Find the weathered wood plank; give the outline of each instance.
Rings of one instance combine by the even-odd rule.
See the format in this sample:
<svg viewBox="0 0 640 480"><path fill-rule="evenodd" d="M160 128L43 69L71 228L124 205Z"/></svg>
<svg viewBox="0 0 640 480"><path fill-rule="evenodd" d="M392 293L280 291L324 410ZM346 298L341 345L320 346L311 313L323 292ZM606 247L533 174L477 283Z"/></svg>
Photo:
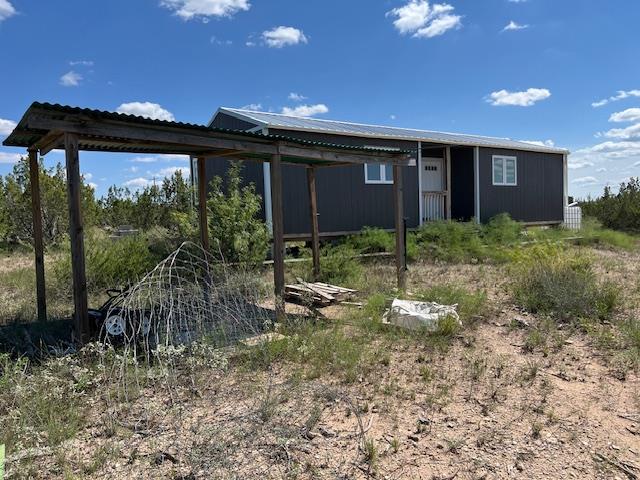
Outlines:
<svg viewBox="0 0 640 480"><path fill-rule="evenodd" d="M403 187L402 168L394 164L393 169L394 184L393 182L394 206L395 222L396 258L397 280L398 287L401 291L406 289L406 263L404 217L403 194Z"/></svg>
<svg viewBox="0 0 640 480"><path fill-rule="evenodd" d="M275 153L271 159L270 171L271 187L272 222L273 226L273 245L274 277L276 316L277 320L281 321L285 319L284 287L285 283L284 266L285 245L284 240L284 227L283 210L282 187L282 163L280 153Z"/></svg>
<svg viewBox="0 0 640 480"><path fill-rule="evenodd" d="M35 256L37 308L38 320L42 322L47 320L45 282L42 215L39 175L38 153L36 149L29 149L28 153L29 157L29 172L31 192L34 250Z"/></svg>
<svg viewBox="0 0 640 480"><path fill-rule="evenodd" d="M205 251L210 252L207 210L206 167L206 161L204 157L198 157L197 160L198 199L199 221L200 239L201 245Z"/></svg>
<svg viewBox="0 0 640 480"><path fill-rule="evenodd" d="M69 212L69 230L71 249L74 307L74 320L76 340L81 343L85 343L89 338L91 327L89 323L85 263L83 222L81 208L81 181L79 163L78 136L73 133L65 133L64 137L66 160L66 175Z"/></svg>
<svg viewBox="0 0 640 480"><path fill-rule="evenodd" d="M318 220L317 198L316 181L316 176L315 167L307 168L307 177L309 198L310 212L311 234L312 255L313 261L313 274L314 280L318 280L321 272L320 257L319 227Z"/></svg>

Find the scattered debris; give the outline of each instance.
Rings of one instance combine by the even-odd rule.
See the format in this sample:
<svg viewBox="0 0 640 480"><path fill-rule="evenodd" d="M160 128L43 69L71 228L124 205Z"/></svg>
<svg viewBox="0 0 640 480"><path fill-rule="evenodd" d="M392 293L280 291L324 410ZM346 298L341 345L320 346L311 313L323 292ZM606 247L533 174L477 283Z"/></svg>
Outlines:
<svg viewBox="0 0 640 480"><path fill-rule="evenodd" d="M448 317L452 318L461 326L461 322L457 310L457 304L451 305L442 305L432 302L424 302L395 299L390 308L383 317L383 323L395 325L404 328L412 330L423 328L430 330L436 330L439 321Z"/></svg>
<svg viewBox="0 0 640 480"><path fill-rule="evenodd" d="M301 302L311 302L316 305L326 306L337 303L347 302L353 298L358 291L319 282L312 283L306 282L297 277L298 284L289 284L285 286L285 299Z"/></svg>

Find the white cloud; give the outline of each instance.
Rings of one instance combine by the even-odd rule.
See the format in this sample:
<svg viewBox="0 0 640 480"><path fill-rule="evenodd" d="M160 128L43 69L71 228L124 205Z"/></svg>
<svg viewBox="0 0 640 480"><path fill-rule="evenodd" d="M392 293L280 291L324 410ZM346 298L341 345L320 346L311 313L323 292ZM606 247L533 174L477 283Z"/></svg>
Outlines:
<svg viewBox="0 0 640 480"><path fill-rule="evenodd" d="M94 65L94 62L89 60L77 60L75 61L70 61L69 64L71 66L83 66L90 67Z"/></svg>
<svg viewBox="0 0 640 480"><path fill-rule="evenodd" d="M548 147L552 147L556 146L554 141L549 139L549 140L542 141L536 140L520 140L521 142L530 144L538 146Z"/></svg>
<svg viewBox="0 0 640 480"><path fill-rule="evenodd" d="M82 173L82 175L85 181L87 181L92 180L93 176L93 174L89 172L84 172L86 173Z"/></svg>
<svg viewBox="0 0 640 480"><path fill-rule="evenodd" d="M141 156L135 157L130 160L133 163L154 163L176 161L189 161L189 155L167 154L162 155L155 155Z"/></svg>
<svg viewBox="0 0 640 480"><path fill-rule="evenodd" d="M311 117L316 115L328 113L329 110L327 106L323 104L316 104L314 105L300 105L293 108L285 107L282 109L282 113L286 115L298 116L305 117Z"/></svg>
<svg viewBox="0 0 640 480"><path fill-rule="evenodd" d="M68 72L60 77L60 85L67 87L72 87L79 86L83 79L82 75L72 70Z"/></svg>
<svg viewBox="0 0 640 480"><path fill-rule="evenodd" d="M576 184L583 186L595 185L598 184L598 179L592 176L583 176L585 177L580 177L572 180L571 183Z"/></svg>
<svg viewBox="0 0 640 480"><path fill-rule="evenodd" d="M607 168L603 167L601 167L596 169L596 172L600 173L608 171L607 170Z"/></svg>
<svg viewBox="0 0 640 480"><path fill-rule="evenodd" d="M308 97L305 96L294 92L292 92L288 94L288 99L293 101L300 102L306 100Z"/></svg>
<svg viewBox="0 0 640 480"><path fill-rule="evenodd" d="M250 103L252 104L245 105L241 107L241 109L255 111L262 111L263 109L263 107L261 103Z"/></svg>
<svg viewBox="0 0 640 480"><path fill-rule="evenodd" d="M594 163L589 161L575 162L571 162L571 160L568 164L568 168L571 169L580 169L594 166Z"/></svg>
<svg viewBox="0 0 640 480"><path fill-rule="evenodd" d="M640 138L640 122L629 127L623 128L612 129L604 133L604 137L605 136L609 138L614 138L623 140L627 140L636 138Z"/></svg>
<svg viewBox="0 0 640 480"><path fill-rule="evenodd" d="M640 108L630 108L623 111L614 113L610 116L609 121L612 122L627 122L640 121Z"/></svg>
<svg viewBox="0 0 640 480"><path fill-rule="evenodd" d="M124 182L125 187L139 188L143 188L153 183L153 181L143 177L138 177Z"/></svg>
<svg viewBox="0 0 640 480"><path fill-rule="evenodd" d="M296 45L302 43L307 43L308 41L302 30L292 27L279 26L262 33L262 38L269 47L276 48L281 48L285 46Z"/></svg>
<svg viewBox="0 0 640 480"><path fill-rule="evenodd" d="M20 160L21 156L21 155L17 153L3 152L0 151L0 164L12 164L16 163Z"/></svg>
<svg viewBox="0 0 640 480"><path fill-rule="evenodd" d="M10 134L15 128L17 126L16 122L9 120L0 118L0 136L6 136Z"/></svg>
<svg viewBox="0 0 640 480"><path fill-rule="evenodd" d="M180 171L183 177L185 178L189 177L190 173L190 167L183 167L173 166L171 167L167 167L160 170L153 176L158 177L170 177L178 171Z"/></svg>
<svg viewBox="0 0 640 480"><path fill-rule="evenodd" d="M0 22L4 20L9 18L17 13L15 9L11 3L7 0L0 0Z"/></svg>
<svg viewBox="0 0 640 480"><path fill-rule="evenodd" d="M535 103L546 99L551 96L551 92L548 89L532 88L527 89L529 90L516 92L510 92L506 90L495 91L488 95L486 101L495 106L521 106L526 107L534 105Z"/></svg>
<svg viewBox="0 0 640 480"><path fill-rule="evenodd" d="M153 119L171 121L175 120L173 114L156 103L146 102L131 102L122 104L117 108L117 112L139 116Z"/></svg>
<svg viewBox="0 0 640 480"><path fill-rule="evenodd" d="M591 105L595 108L603 106L611 102L614 102L632 97L640 97L640 90L634 90L624 91L622 90L617 92L617 94L608 98L603 99L592 103Z"/></svg>
<svg viewBox="0 0 640 480"><path fill-rule="evenodd" d="M529 28L529 25L523 24L519 24L512 20L502 29L503 32L508 31L514 31L521 30Z"/></svg>
<svg viewBox="0 0 640 480"><path fill-rule="evenodd" d="M396 120L396 118L397 118L395 114L391 114L390 117L391 120Z"/></svg>
<svg viewBox="0 0 640 480"><path fill-rule="evenodd" d="M407 4L401 7L395 8L387 12L387 16L395 17L393 23L396 29L403 35L410 34L414 37L419 38L430 38L441 35L452 29L460 28L462 25L461 21L462 17L454 14L454 7L446 3L430 5L427 0L410 0Z"/></svg>
<svg viewBox="0 0 640 480"><path fill-rule="evenodd" d="M87 185L91 187L94 191L95 190L98 188L98 184L97 184L93 182L88 182Z"/></svg>
<svg viewBox="0 0 640 480"><path fill-rule="evenodd" d="M578 150L571 155L572 158L581 159L588 159L594 161L600 159L626 159L640 156L640 141L621 141L617 142L613 141L606 141L590 147Z"/></svg>
<svg viewBox="0 0 640 480"><path fill-rule="evenodd" d="M190 20L198 18L202 19L206 23L210 17L229 17L241 11L246 11L250 9L250 5L249 0L161 0L160 5L171 10L178 16L184 20Z"/></svg>

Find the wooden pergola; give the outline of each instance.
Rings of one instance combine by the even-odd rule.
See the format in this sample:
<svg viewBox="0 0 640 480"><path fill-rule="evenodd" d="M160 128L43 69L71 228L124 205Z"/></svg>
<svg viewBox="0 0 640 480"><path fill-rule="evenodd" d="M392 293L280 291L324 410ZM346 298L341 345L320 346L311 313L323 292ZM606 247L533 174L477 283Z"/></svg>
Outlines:
<svg viewBox="0 0 640 480"><path fill-rule="evenodd" d="M318 275L320 271L319 237L315 180L315 173L317 168L369 163L392 163L394 171L394 198L397 282L400 289L404 289L406 265L403 210L403 190L401 168L410 164L412 160L410 152L312 142L294 138L214 128L198 125L156 120L124 114L36 102L29 107L15 129L3 143L5 146L26 147L29 155L33 219L38 319L46 320L45 278L39 181L38 156L42 156L54 149L65 149L67 192L70 224L69 233L71 246L75 331L79 342L85 342L90 334L85 268L84 229L81 208L81 179L79 165L79 151L86 151L147 154L184 154L198 159L198 177L200 238L203 248L209 249L205 163L226 158L270 162L274 276L277 318L283 318L285 311L284 238L282 184L282 163L300 165L307 168L314 274Z"/></svg>

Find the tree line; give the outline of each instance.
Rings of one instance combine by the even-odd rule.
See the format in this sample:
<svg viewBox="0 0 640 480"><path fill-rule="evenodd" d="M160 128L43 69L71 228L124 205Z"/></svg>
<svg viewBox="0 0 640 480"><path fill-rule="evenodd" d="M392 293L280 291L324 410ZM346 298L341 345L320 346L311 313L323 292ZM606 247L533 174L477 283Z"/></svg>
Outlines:
<svg viewBox="0 0 640 480"><path fill-rule="evenodd" d="M636 177L632 177L626 182L621 183L617 193L613 193L611 187L607 186L604 189L603 195L594 199L590 198L580 203L584 216L593 217L597 219L605 227L611 229L637 233L640 232L640 178Z"/></svg>

